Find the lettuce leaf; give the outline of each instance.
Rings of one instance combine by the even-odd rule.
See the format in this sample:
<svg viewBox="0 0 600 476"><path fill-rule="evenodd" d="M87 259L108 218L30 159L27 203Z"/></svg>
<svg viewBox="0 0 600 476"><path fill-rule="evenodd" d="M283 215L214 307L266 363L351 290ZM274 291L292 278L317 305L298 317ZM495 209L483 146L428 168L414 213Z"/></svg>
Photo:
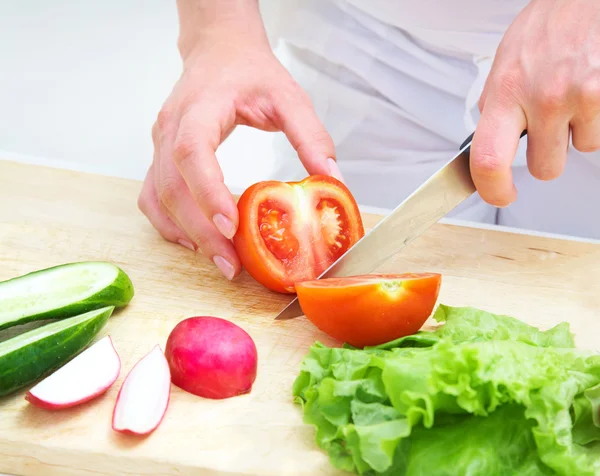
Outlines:
<svg viewBox="0 0 600 476"><path fill-rule="evenodd" d="M600 355L576 349L573 337L566 322L544 332L509 316L502 316L471 308L456 308L440 305L433 317L443 325L430 332L425 331L379 346L363 349L327 347L318 342L312 346L294 383L293 396L303 409L305 422L316 427L316 442L326 452L335 468L366 475L544 475L600 475Z"/></svg>
<svg viewBox="0 0 600 476"><path fill-rule="evenodd" d="M575 347L574 337L570 332L568 323L563 322L546 331L542 331L513 317L502 315L496 315L486 311L468 307L452 307L440 304L433 316L434 321L446 323L433 332L425 331L420 331L413 335L407 336L376 347L380 349L389 349L401 347L416 347L431 346L443 339L448 338L454 343L460 343L468 341L512 340L542 347L562 347L571 348Z"/></svg>

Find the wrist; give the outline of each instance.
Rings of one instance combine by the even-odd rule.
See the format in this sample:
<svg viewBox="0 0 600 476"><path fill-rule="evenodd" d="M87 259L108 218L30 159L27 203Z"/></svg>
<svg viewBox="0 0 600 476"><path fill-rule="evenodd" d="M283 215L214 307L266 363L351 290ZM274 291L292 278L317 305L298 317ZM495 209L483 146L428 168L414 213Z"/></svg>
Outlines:
<svg viewBox="0 0 600 476"><path fill-rule="evenodd" d="M181 56L184 62L198 49L213 47L218 44L241 44L246 46L253 45L270 48L269 43L261 16L257 0L177 0L177 4L179 19L179 36L177 45Z"/></svg>

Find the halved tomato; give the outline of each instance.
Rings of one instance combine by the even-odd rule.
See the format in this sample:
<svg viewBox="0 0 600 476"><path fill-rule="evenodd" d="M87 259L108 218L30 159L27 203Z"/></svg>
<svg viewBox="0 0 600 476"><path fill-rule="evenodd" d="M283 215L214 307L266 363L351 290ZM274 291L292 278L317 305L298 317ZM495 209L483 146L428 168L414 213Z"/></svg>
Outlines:
<svg viewBox="0 0 600 476"><path fill-rule="evenodd" d="M379 345L404 336L416 333L432 313L436 303L441 285L441 275L436 273L407 273L390 275L374 274L340 278L330 278L299 283L295 285L299 303L306 317L318 328L333 338L357 347Z"/></svg>
<svg viewBox="0 0 600 476"><path fill-rule="evenodd" d="M239 217L239 226L233 242L243 266L252 277L269 289L283 293L293 293L295 282L315 279L364 235L362 219L357 205L349 189L337 179L327 176L313 175L299 182L264 181L254 184L243 193L238 201Z"/></svg>

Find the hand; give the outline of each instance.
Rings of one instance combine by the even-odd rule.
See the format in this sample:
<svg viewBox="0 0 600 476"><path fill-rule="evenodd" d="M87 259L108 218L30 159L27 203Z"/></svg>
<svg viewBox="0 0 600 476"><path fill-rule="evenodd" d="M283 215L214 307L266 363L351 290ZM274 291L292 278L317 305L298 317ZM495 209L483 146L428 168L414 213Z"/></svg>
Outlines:
<svg viewBox="0 0 600 476"><path fill-rule="evenodd" d="M252 28L250 16L242 14L241 23L232 25L230 21L205 29L199 34L183 36L179 44L183 59L183 73L164 104L152 131L154 158L145 180L137 205L165 239L205 253L229 280L241 272L241 265L231 241L238 227L238 210L234 198L224 183L224 178L215 155L217 148L239 123L268 131L283 131L297 152L308 173L339 176L332 139L318 119L306 94L273 55L262 27ZM188 32L199 30L196 23Z"/></svg>
<svg viewBox="0 0 600 476"><path fill-rule="evenodd" d="M582 153L600 150L600 2L596 0L532 0L508 29L499 47L479 103L481 114L471 149L471 171L476 186L481 197L490 204L502 207L511 204L516 198L517 192L512 179L511 168L518 146L520 133L526 129L528 141L527 162L530 173L539 180L551 180L561 175L566 162L571 131L573 146Z"/></svg>

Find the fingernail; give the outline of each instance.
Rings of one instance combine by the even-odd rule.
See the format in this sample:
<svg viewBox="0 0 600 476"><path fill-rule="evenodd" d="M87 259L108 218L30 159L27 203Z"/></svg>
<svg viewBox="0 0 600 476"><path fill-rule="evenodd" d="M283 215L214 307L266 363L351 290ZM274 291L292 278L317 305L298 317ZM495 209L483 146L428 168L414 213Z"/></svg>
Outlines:
<svg viewBox="0 0 600 476"><path fill-rule="evenodd" d="M235 271L233 266L227 260L222 257L217 255L213 259L213 261L217 267L228 280L232 280L234 276Z"/></svg>
<svg viewBox="0 0 600 476"><path fill-rule="evenodd" d="M235 234L235 228L232 221L224 215L219 213L213 216L213 222L220 233L224 235L226 238L231 239Z"/></svg>
<svg viewBox="0 0 600 476"><path fill-rule="evenodd" d="M182 240L178 240L178 243L183 246L193 251L196 251L196 248L194 244L186 240L180 239Z"/></svg>
<svg viewBox="0 0 600 476"><path fill-rule="evenodd" d="M332 176L341 181L344 182L341 172L335 160L331 158L327 159L329 169Z"/></svg>

